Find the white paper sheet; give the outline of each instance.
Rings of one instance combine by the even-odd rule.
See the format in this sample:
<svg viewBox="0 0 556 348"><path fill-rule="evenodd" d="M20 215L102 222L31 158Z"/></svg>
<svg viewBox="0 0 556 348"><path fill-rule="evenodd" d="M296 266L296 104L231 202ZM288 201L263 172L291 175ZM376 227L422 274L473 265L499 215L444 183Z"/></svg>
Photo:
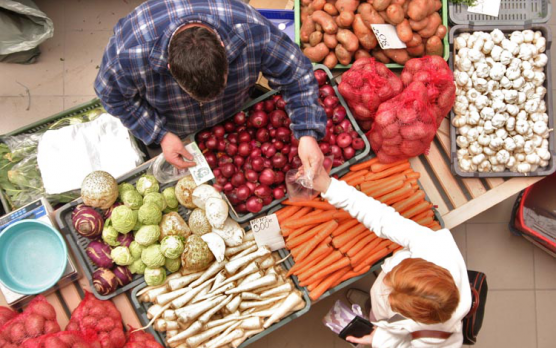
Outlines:
<svg viewBox="0 0 556 348"><path fill-rule="evenodd" d="M475 5L468 7L468 12L483 14L495 17L498 17L499 13L500 6L501 0L477 0Z"/></svg>
<svg viewBox="0 0 556 348"><path fill-rule="evenodd" d="M95 170L104 170L116 178L130 171L142 163L142 158L134 146L129 132L117 118L105 113L93 121L66 127L56 130L47 131L39 142L37 159L46 192L50 194L61 193L80 188L82 182L86 175Z"/></svg>

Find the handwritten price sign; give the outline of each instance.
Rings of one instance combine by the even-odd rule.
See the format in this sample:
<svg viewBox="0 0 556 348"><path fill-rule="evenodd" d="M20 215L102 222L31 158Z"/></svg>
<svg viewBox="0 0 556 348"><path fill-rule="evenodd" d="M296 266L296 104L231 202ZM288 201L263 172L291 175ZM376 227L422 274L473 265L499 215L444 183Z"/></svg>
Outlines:
<svg viewBox="0 0 556 348"><path fill-rule="evenodd" d="M371 24L371 28L373 31L381 48L384 49L398 49L407 47L405 43L400 40L397 34L395 26L388 24Z"/></svg>
<svg viewBox="0 0 556 348"><path fill-rule="evenodd" d="M270 215L255 219L250 221L251 228L254 234L255 240L258 246L266 246L270 247L272 251L284 248L285 247L285 243L284 239L281 234L280 227L275 213Z"/></svg>

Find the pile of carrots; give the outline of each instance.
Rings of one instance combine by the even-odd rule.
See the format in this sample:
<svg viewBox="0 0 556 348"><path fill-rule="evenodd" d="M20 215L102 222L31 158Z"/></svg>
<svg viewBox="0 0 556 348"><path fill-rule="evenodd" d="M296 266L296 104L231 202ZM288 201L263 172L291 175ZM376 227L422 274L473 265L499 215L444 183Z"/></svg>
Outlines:
<svg viewBox="0 0 556 348"><path fill-rule="evenodd" d="M285 207L276 212L286 244L296 263L289 271L288 275L296 274L301 286L307 286L311 300L316 300L329 289L349 279L368 272L373 265L385 257L402 248L390 240L379 238L345 211L337 209L327 202L318 198L314 200L301 202L283 201ZM352 166L349 173L340 179L368 195L396 209L400 214L434 230L442 228L434 218L433 205L426 201L424 193L417 184L420 175L412 170L407 160L397 162L390 164L382 164L375 158L368 161Z"/></svg>

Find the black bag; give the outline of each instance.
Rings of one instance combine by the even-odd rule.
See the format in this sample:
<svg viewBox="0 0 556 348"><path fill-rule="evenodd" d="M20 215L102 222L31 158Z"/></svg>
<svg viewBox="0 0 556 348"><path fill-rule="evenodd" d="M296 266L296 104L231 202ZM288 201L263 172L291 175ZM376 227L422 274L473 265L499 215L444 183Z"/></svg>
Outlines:
<svg viewBox="0 0 556 348"><path fill-rule="evenodd" d="M472 295L472 305L470 311L463 320L463 327L464 345L472 345L476 343L477 336L482 326L487 296L488 288L486 280L486 276L484 273L475 271L468 271L468 276L470 283Z"/></svg>

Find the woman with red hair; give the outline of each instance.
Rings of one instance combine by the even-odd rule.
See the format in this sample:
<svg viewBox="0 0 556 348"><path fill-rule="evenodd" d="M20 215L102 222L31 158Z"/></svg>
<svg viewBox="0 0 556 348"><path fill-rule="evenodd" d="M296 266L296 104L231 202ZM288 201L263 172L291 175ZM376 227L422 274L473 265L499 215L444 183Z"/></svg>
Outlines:
<svg viewBox="0 0 556 348"><path fill-rule="evenodd" d="M408 347L461 347L463 343L462 320L470 310L472 300L465 262L449 230L443 229L435 232L401 216L392 208L360 192L343 182L329 177L323 168L315 177L313 185L329 203L350 213L379 237L392 240L403 248L383 263L381 272L370 290L371 309L369 317L375 327L371 334L359 338L348 336L348 341L378 348Z"/></svg>

